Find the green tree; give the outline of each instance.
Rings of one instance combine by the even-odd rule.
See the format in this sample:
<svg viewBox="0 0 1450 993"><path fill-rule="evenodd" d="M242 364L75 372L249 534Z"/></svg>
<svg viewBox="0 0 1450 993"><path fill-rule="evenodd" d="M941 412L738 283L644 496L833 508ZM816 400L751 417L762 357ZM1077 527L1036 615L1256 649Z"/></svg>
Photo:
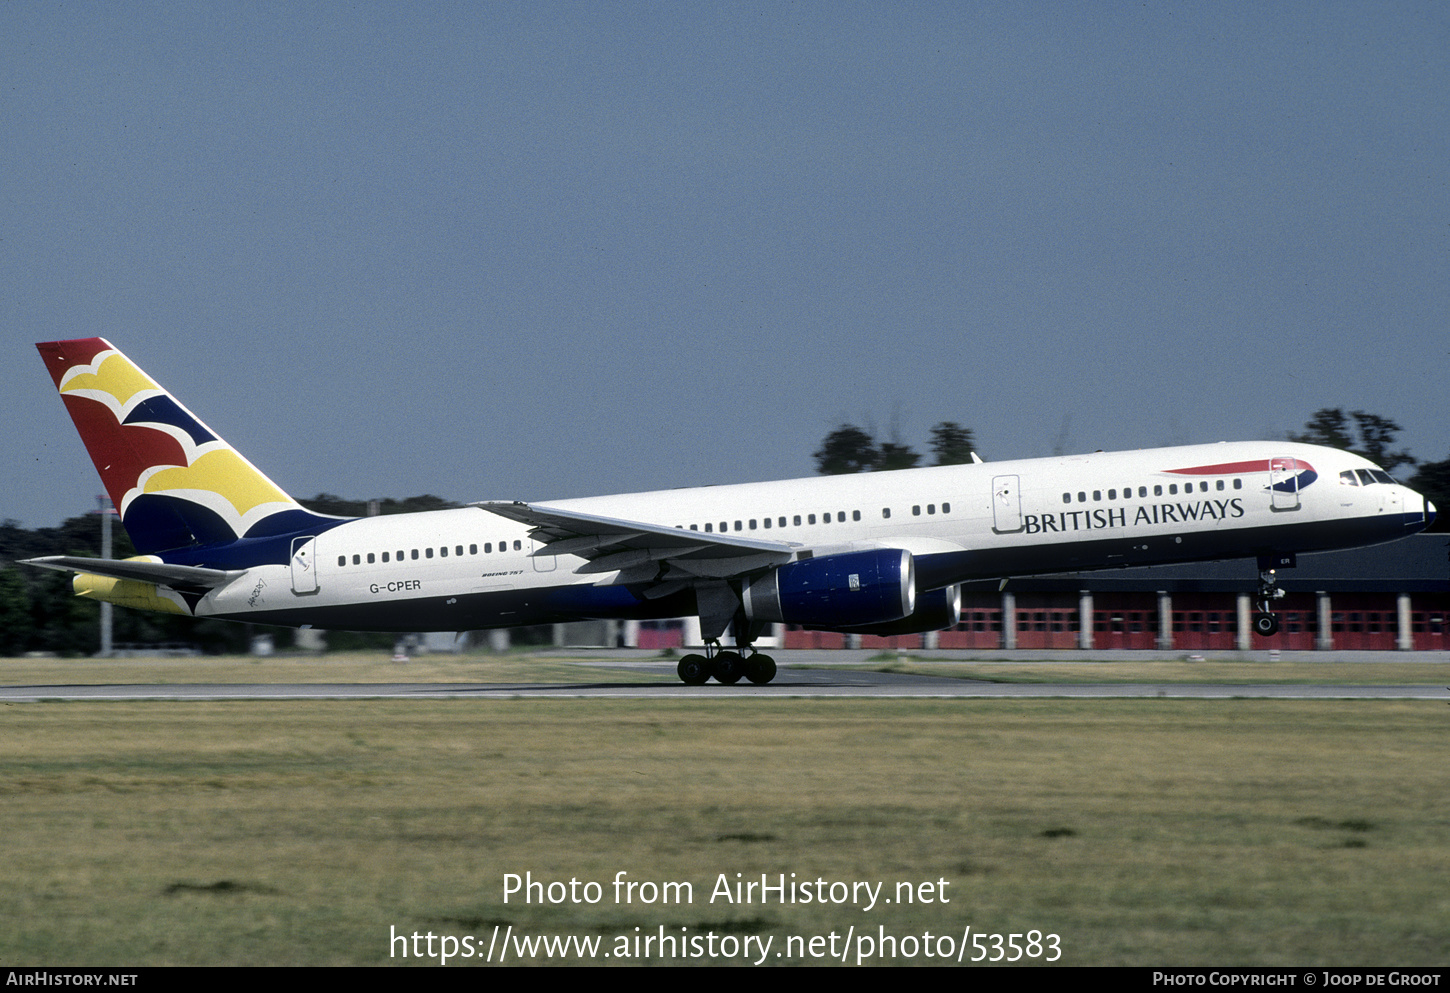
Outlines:
<svg viewBox="0 0 1450 993"><path fill-rule="evenodd" d="M921 455L909 447L898 442L884 442L879 446L877 461L873 469L880 471L885 471L911 468L916 466L921 459Z"/></svg>
<svg viewBox="0 0 1450 993"><path fill-rule="evenodd" d="M311 498L297 501L307 509L318 513L344 517L362 517L367 515L369 500L354 500L323 492ZM442 509L456 509L462 505L431 494L426 494L402 499L386 498L379 501L379 515L423 512Z"/></svg>
<svg viewBox="0 0 1450 993"><path fill-rule="evenodd" d="M0 655L17 655L27 650L33 629L30 594L26 583L15 566L11 565L0 572Z"/></svg>
<svg viewBox="0 0 1450 993"><path fill-rule="evenodd" d="M1342 408L1322 408L1306 423L1304 432L1289 434L1289 440L1335 448L1364 457L1387 471L1392 471L1400 465L1414 465L1416 461L1407 451L1390 451L1395 436L1403 429L1393 420L1359 410L1346 415Z"/></svg>
<svg viewBox="0 0 1450 993"><path fill-rule="evenodd" d="M932 428L930 446L936 457L935 465L945 465L966 464L971 462L974 443L972 431L956 422L939 422Z"/></svg>
<svg viewBox="0 0 1450 993"><path fill-rule="evenodd" d="M1435 505L1437 512L1436 523L1429 529L1434 532L1450 532L1450 457L1442 461L1420 463L1417 473L1407 481L1407 485L1418 492Z"/></svg>
<svg viewBox="0 0 1450 993"><path fill-rule="evenodd" d="M820 449L814 453L818 473L825 475L847 474L873 470L880 458L872 436L854 425L843 424L827 435Z"/></svg>

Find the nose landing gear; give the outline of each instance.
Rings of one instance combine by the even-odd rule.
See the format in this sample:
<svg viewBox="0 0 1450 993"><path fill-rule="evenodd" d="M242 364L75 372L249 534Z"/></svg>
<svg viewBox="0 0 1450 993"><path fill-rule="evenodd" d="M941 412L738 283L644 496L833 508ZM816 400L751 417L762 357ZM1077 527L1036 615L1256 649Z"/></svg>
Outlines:
<svg viewBox="0 0 1450 993"><path fill-rule="evenodd" d="M1293 567L1295 563L1293 555L1288 556L1261 556L1258 563L1260 568L1259 585L1255 601L1257 609L1253 619L1253 626L1255 633L1263 637L1273 637L1279 630L1279 621L1276 614L1271 610L1273 602L1284 597L1287 593L1277 585L1276 566Z"/></svg>

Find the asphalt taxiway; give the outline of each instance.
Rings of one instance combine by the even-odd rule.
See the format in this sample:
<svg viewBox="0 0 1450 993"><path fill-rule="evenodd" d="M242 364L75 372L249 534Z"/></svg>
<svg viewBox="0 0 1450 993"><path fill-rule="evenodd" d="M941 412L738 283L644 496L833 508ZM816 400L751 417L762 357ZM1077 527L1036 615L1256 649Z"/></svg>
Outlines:
<svg viewBox="0 0 1450 993"><path fill-rule="evenodd" d="M1008 683L851 668L817 669L782 663L775 681L762 687L750 684L689 686L673 681L674 663L656 658L601 662L596 658L588 662L595 675L601 665L619 671L622 679L553 683L505 682L247 683L85 684L15 685L0 687L0 703L57 701L218 700L282 700L586 698L709 700L748 698L1028 698L1323 699L1397 699L1450 700L1450 688L1440 685L1149 683ZM642 683L628 678L645 674L670 680Z"/></svg>

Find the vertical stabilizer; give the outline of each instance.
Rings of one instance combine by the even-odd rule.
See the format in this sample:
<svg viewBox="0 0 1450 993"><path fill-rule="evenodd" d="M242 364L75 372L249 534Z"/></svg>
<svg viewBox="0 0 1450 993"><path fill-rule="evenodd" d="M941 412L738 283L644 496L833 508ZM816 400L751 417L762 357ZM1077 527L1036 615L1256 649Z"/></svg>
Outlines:
<svg viewBox="0 0 1450 993"><path fill-rule="evenodd" d="M305 530L312 526L336 524L335 520L305 510L103 338L90 338L37 344L38 349L110 497L138 551L144 554Z"/></svg>

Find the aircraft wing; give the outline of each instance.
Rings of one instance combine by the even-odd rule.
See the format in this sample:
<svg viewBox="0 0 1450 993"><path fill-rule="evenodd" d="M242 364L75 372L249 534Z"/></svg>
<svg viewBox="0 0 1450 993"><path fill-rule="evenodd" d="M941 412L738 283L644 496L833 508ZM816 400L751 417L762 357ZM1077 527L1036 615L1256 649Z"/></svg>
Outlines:
<svg viewBox="0 0 1450 993"><path fill-rule="evenodd" d="M699 579L721 579L791 561L800 544L701 532L636 521L609 518L519 502L481 502L473 506L532 527L531 536L541 544L532 556L573 555L588 560L575 572L587 574L621 571L615 582L686 582Z"/></svg>
<svg viewBox="0 0 1450 993"><path fill-rule="evenodd" d="M70 556L48 556L26 560L21 560L21 564L56 570L94 574L117 579L138 581L163 585L212 588L220 586L242 575L244 571L230 571L136 559L118 560Z"/></svg>

